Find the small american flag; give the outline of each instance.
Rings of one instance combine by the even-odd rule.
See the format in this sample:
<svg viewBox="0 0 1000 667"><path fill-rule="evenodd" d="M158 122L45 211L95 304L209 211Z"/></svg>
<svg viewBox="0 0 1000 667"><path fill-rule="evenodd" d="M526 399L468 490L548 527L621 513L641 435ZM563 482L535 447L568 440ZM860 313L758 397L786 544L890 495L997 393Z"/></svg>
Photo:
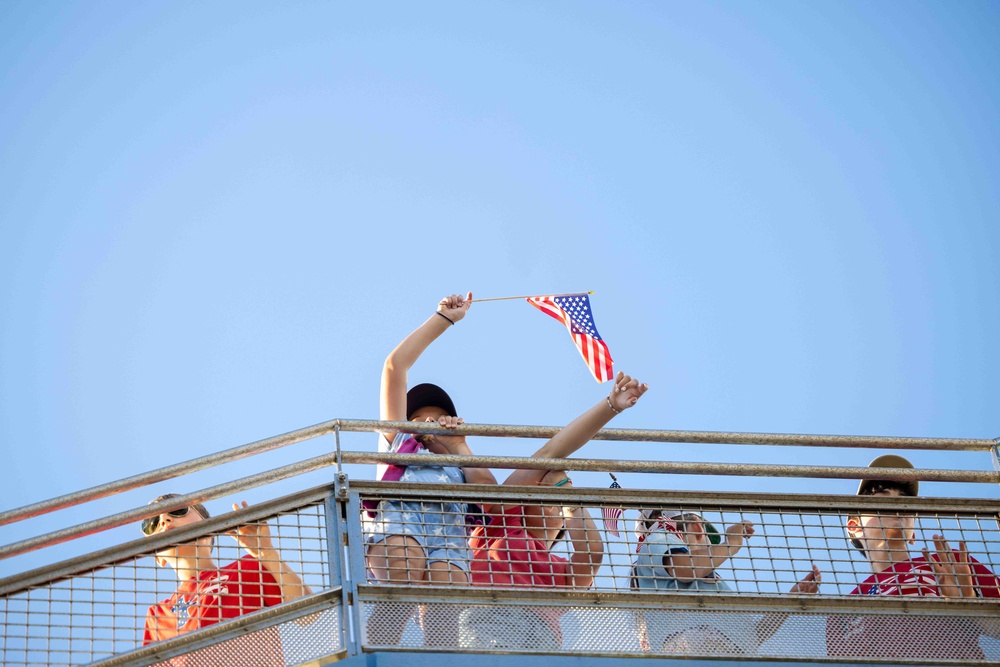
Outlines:
<svg viewBox="0 0 1000 667"><path fill-rule="evenodd" d="M623 514L623 509L620 507L602 507L602 513L605 527L607 528L608 532L616 537L620 536L618 529L619 521ZM615 477L612 475L613 481L609 488L612 489L620 489L622 488Z"/></svg>
<svg viewBox="0 0 1000 667"><path fill-rule="evenodd" d="M599 383L613 378L613 362L608 348L598 333L592 314L588 294L578 294L576 295L531 297L527 299L529 303L563 323L568 329L572 339L579 350L586 364Z"/></svg>

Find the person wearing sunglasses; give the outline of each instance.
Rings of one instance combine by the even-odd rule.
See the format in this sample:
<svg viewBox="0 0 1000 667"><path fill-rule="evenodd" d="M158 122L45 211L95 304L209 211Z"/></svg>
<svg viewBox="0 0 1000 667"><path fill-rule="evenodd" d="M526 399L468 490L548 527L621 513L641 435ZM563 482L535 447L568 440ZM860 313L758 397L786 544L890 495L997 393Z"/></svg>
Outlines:
<svg viewBox="0 0 1000 667"><path fill-rule="evenodd" d="M733 590L715 571L741 550L745 542L755 532L752 522L744 521L728 526L722 534L699 513L677 509L642 509L634 531L638 540L631 584L632 588L644 591L667 591L724 592ZM756 654L761 644L773 635L787 618L787 614L769 613L758 619L739 614L699 614L695 616L670 610L640 612L637 616L637 630L642 644L649 650L671 654L725 656ZM789 593L817 593L821 577L818 567L813 564L812 571L790 588Z"/></svg>
<svg viewBox="0 0 1000 667"><path fill-rule="evenodd" d="M508 505L484 503L482 507L487 517L486 525L475 527L469 541L473 554L470 570L473 585L495 587L584 589L590 587L603 560L604 546L601 534L586 509L579 506L528 504ZM562 643L559 617L564 610L553 608L526 609L511 607L470 607L461 613L459 623L460 644L465 648L558 650ZM619 371L610 394L564 428L533 454L533 458L567 458L581 448L614 417L635 404L649 387ZM564 470L517 469L508 476L503 485L572 488L572 483ZM553 547L566 535L573 550L569 559L553 554Z"/></svg>
<svg viewBox="0 0 1000 667"><path fill-rule="evenodd" d="M168 598L149 607L145 621L143 645L171 638L264 608L287 602L311 593L298 574L286 564L275 547L267 523L254 521L228 532L247 553L241 559L220 567L213 558L214 536L207 535L182 543L168 546L154 554L159 567L171 566L180 581L177 591ZM211 517L208 511L200 502L145 519L141 525L142 533L148 537L187 527ZM284 664L279 637L274 633L273 639L261 643L261 647L270 646L268 650L255 651L258 664ZM164 494L150 503L176 498L179 494ZM232 507L235 511L249 506L245 501Z"/></svg>
<svg viewBox="0 0 1000 667"><path fill-rule="evenodd" d="M933 551L925 545L921 556L911 557L909 550L916 541L917 515L911 511L870 511L845 518L847 539L865 561L865 569L872 573L848 595L941 598L1000 598L1000 581L991 570L969 555L966 543L962 540L954 550L941 534L932 534ZM987 659L980 643L980 635L1000 638L1000 621L994 618L970 618L962 622L935 616L864 616L832 615L827 618L827 648L829 656L868 658L983 661ZM856 495L884 498L917 497L920 483L915 480L899 481L880 479L879 468L913 468L913 464L901 455L889 454L877 457L869 465L868 478L860 481ZM943 516L935 519L939 531Z"/></svg>

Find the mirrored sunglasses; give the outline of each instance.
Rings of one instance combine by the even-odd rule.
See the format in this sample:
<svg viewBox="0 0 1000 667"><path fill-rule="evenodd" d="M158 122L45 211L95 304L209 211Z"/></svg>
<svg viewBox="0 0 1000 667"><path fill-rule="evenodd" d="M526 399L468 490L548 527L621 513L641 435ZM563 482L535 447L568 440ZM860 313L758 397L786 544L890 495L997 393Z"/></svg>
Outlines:
<svg viewBox="0 0 1000 667"><path fill-rule="evenodd" d="M159 529L161 515L155 515L155 516L144 519L141 524L141 529L144 535L149 536L155 533ZM190 507L186 507L168 512L169 515L175 517L181 517L186 516L191 509Z"/></svg>

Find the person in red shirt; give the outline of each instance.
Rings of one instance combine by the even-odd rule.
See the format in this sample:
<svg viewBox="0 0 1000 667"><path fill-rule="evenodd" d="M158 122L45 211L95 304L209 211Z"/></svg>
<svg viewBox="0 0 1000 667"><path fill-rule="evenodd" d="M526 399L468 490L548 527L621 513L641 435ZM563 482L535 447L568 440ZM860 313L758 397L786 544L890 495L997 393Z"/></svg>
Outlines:
<svg viewBox="0 0 1000 667"><path fill-rule="evenodd" d="M907 513L876 512L872 514L848 517L846 525L850 541L867 559L873 574L852 591L850 595L899 596L942 598L1000 598L1000 582L992 572L969 555L964 542L960 542L958 549L952 549L942 535L933 535L934 554L925 546L920 557L910 557L909 546L915 543L915 516ZM978 641L981 634L999 635L1000 627L996 622L958 617L930 616L899 617L874 615L853 617L844 615L827 617L827 646L829 656L866 658L986 660ZM918 496L918 481L880 481L873 470L872 478L861 480L857 494L883 497ZM868 468L914 468L907 459L896 455L883 455L872 461Z"/></svg>
<svg viewBox="0 0 1000 667"><path fill-rule="evenodd" d="M571 506L509 505L483 504L483 510L488 516L488 523L475 529L470 538L472 561L470 566L472 585L479 586L530 588L590 588L603 559L604 544L595 523L584 508ZM537 650L558 650L561 645L559 616L563 610L552 608L527 609L516 607L472 607L463 611L459 620L460 645L467 648L506 649L531 647ZM534 458L566 458L584 445L616 415L633 406L649 387L619 371L610 395L565 427L534 454ZM503 485L564 487L573 485L565 471L519 469L510 474ZM572 553L569 559L551 553L552 547L566 534L572 546Z"/></svg>
<svg viewBox="0 0 1000 667"><path fill-rule="evenodd" d="M185 543L168 547L154 555L160 567L171 565L181 583L176 592L168 598L149 607L145 621L143 645L171 638L264 608L277 605L311 593L310 589L282 559L275 547L267 523L255 523L238 527L231 534L248 554L242 558L220 568L211 556L215 538L210 535ZM209 518L209 513L201 503L161 514L142 521L143 534L150 536L181 528ZM242 664L285 664L277 631L273 629L271 640L254 642L255 655ZM179 494L166 494L151 502L156 502L175 497ZM241 508L240 504L233 504L234 511ZM249 506L244 500L241 507Z"/></svg>

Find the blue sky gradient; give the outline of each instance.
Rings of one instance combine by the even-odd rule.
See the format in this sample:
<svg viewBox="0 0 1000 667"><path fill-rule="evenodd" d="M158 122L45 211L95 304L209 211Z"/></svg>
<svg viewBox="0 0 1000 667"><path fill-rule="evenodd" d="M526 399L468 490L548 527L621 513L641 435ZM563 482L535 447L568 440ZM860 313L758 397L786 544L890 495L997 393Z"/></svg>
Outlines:
<svg viewBox="0 0 1000 667"><path fill-rule="evenodd" d="M971 1L960 3L611 3L234 3L0 3L0 419L0 444L9 473L0 490L0 509L16 507L336 417L377 418L379 373L384 356L449 293L470 290L480 297L593 290L595 319L618 364L652 386L642 403L613 424L619 427L989 438L999 436L1000 218L998 122L1000 5ZM421 358L410 379L446 385L468 422L562 425L602 397L562 329L525 303L482 303ZM875 451L592 443L582 457L865 465ZM158 493L214 483L332 449L326 438L211 473L0 530L0 543L138 505ZM854 492L853 482L624 476L629 487ZM988 454L912 454L919 467L992 469ZM1000 497L996 486L925 484L927 495ZM528 455L538 443L477 441L474 451ZM94 548L137 536L124 530L92 538ZM375 436L356 435L345 446L374 449ZM31 556L0 565L0 573L33 564ZM248 492L251 503L292 486ZM606 485L606 478L583 475L576 484Z"/></svg>

